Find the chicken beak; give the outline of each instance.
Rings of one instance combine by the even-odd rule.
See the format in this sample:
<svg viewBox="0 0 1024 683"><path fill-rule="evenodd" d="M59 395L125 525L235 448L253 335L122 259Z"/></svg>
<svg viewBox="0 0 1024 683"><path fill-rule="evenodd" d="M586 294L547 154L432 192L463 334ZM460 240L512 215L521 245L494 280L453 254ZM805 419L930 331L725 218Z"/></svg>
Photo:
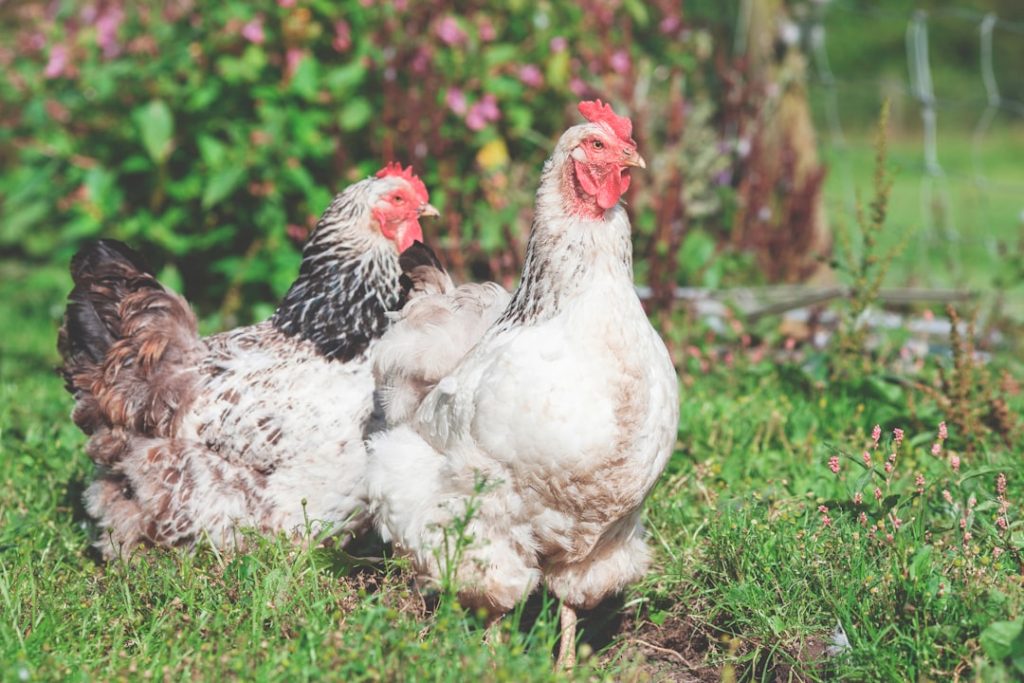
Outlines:
<svg viewBox="0 0 1024 683"><path fill-rule="evenodd" d="M646 163L642 156L634 149L628 151L624 160L624 164L628 166L637 167L642 169L646 169Z"/></svg>
<svg viewBox="0 0 1024 683"><path fill-rule="evenodd" d="M418 209L418 215L421 217L439 217L440 215L439 211L429 203L423 203Z"/></svg>

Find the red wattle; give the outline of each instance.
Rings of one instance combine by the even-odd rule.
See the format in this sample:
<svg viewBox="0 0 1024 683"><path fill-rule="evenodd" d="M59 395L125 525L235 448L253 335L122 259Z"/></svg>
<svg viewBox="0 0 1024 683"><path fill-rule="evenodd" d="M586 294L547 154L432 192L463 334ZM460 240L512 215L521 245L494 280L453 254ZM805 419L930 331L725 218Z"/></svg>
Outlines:
<svg viewBox="0 0 1024 683"><path fill-rule="evenodd" d="M614 207L630 185L630 176L626 170L613 168L602 178L597 177L593 172L591 166L580 162L573 159L576 176L582 189L588 194L595 197L598 205L605 210Z"/></svg>

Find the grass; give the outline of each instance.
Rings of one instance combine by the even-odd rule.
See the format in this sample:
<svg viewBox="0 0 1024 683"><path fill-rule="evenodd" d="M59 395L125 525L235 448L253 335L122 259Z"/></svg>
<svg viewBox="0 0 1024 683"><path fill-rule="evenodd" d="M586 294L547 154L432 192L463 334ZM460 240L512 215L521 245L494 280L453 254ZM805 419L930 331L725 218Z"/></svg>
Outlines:
<svg viewBox="0 0 1024 683"><path fill-rule="evenodd" d="M647 579L583 620L583 661L573 678L581 680L949 680L956 677L1014 681L1024 656L1020 508L1024 486L1024 452L1017 432L981 431L969 455L967 435L952 430L938 458L929 453L942 414L928 394L891 369L898 353L877 358L877 371L840 383L826 384L828 357L810 354L759 361L740 351L728 362L712 341L684 362L679 448L648 504L648 525L658 561ZM555 605L540 596L505 621L501 639L485 645L479 616L462 612L449 597L417 596L401 562L388 560L366 567L329 548L294 548L276 538L260 542L251 554L230 557L205 549L191 555L155 550L128 563L98 564L88 554L90 533L79 500L91 470L80 434L68 419L71 403L54 372L56 327L69 283L62 272L0 262L0 324L4 331L0 370L0 671L2 680L234 679L257 680L554 680L568 678L550 668L557 632ZM998 528L997 473L1008 477L1009 529ZM895 426L907 432L892 474L884 471ZM1024 402L1009 382L993 391L1018 415ZM836 657L826 653L838 624L851 644ZM1021 377L1019 360L996 356L994 365ZM935 385L934 359L914 379ZM885 433L876 449L868 432L877 422ZM949 466L953 453L964 459L958 473ZM874 456L869 467L861 459L865 448ZM828 465L836 455L839 475Z"/></svg>

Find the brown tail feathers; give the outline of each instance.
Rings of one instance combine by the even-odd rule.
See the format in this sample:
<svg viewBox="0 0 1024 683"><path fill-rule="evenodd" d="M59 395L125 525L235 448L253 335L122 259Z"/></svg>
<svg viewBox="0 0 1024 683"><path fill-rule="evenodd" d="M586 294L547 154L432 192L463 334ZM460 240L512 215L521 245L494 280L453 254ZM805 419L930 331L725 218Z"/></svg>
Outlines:
<svg viewBox="0 0 1024 683"><path fill-rule="evenodd" d="M117 426L147 432L166 424L174 416L166 414L168 407L180 405L180 397L167 395L172 388L166 380L168 363L180 362L197 341L195 318L184 300L160 284L141 255L122 243L112 240L100 240L85 247L73 257L70 270L75 285L69 296L63 324L58 335L58 348L64 361L61 370L67 390L77 398L73 419L88 435L103 427Z"/></svg>

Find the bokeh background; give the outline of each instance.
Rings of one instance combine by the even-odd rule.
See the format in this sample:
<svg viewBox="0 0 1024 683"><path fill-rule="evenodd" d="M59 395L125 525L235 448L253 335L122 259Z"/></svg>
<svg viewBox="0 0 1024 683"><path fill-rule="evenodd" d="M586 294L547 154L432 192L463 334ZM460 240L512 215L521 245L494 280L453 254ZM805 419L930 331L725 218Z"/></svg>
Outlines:
<svg viewBox="0 0 1024 683"><path fill-rule="evenodd" d="M937 0L686 0L587 0L580 2L472 2L283 0L258 2L21 1L0 3L0 254L6 278L61 268L84 239L112 236L142 248L168 284L184 292L212 329L265 317L296 273L302 240L334 192L394 159L414 164L444 215L426 229L460 277L513 281L518 273L541 163L564 127L579 120L573 105L581 98L602 97L632 117L649 170L636 175L628 200L636 235L637 281L653 288L652 308L669 306L673 286L720 288L834 281L832 244L854 217L858 193L869 193L873 152L870 133L883 99L891 102L889 162L895 177L885 242L902 245L886 284L1004 291L1010 300L1021 293L1024 169L1017 157L1024 141L1024 8L1015 0L977 0L956 6Z"/></svg>

